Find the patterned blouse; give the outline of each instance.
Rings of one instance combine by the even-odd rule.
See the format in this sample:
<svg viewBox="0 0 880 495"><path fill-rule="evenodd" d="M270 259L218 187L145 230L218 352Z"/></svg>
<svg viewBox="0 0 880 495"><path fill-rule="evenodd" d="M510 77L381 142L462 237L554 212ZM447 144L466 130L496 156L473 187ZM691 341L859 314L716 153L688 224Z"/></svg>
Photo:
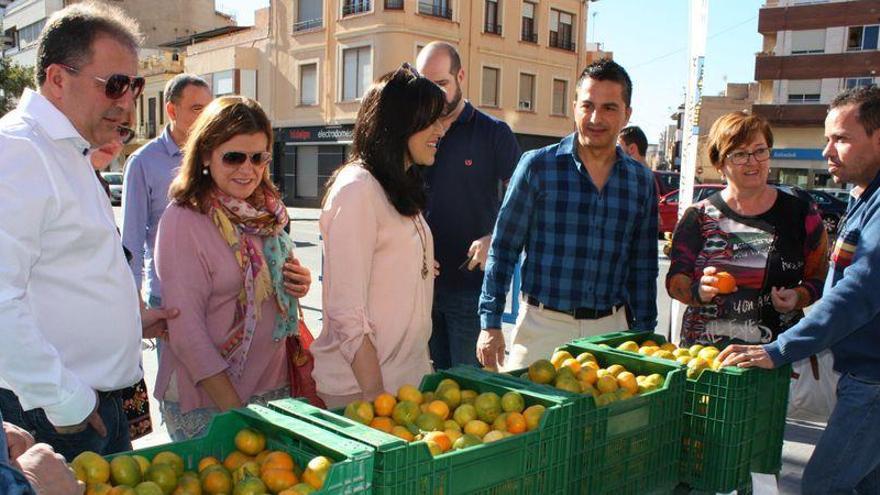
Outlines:
<svg viewBox="0 0 880 495"><path fill-rule="evenodd" d="M739 215L727 205L719 192L687 209L675 230L670 257L672 262L666 281L669 294L688 305L683 318L681 336L681 345L710 344L723 347L729 343L766 343L775 340L779 333L790 327L803 317L802 308L816 301L821 295L827 268L827 237L821 217L814 204L780 190L772 207L763 214L752 216ZM719 295L704 305L698 298L698 285L703 269L708 266L730 273L736 279L737 290L731 294ZM771 287L796 289L798 301L794 311L781 314L772 306Z"/></svg>

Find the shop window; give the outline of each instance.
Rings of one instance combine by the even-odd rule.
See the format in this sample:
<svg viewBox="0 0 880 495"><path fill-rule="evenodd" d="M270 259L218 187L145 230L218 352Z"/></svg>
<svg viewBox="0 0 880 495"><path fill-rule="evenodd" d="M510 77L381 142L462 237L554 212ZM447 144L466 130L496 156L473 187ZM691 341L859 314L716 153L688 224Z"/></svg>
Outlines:
<svg viewBox="0 0 880 495"><path fill-rule="evenodd" d="M499 107L499 91L498 84L500 77L500 69L489 67L484 67L482 75L482 94L481 102L482 106Z"/></svg>

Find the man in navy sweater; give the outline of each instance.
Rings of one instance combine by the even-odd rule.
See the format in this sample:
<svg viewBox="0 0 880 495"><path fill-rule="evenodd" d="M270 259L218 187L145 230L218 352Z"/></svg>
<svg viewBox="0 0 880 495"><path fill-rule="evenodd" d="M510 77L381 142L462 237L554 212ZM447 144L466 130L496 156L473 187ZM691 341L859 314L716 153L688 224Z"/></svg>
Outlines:
<svg viewBox="0 0 880 495"><path fill-rule="evenodd" d="M835 358L835 369L841 373L837 391L838 402L803 474L802 491L806 494L853 493L880 494L880 343L880 187L880 88L872 86L847 91L835 97L825 122L826 147L823 152L831 174L838 183L848 182L856 186L832 254L823 297L803 320L779 336L778 341L765 345L732 345L719 356L728 366L772 368L796 361L830 348Z"/></svg>

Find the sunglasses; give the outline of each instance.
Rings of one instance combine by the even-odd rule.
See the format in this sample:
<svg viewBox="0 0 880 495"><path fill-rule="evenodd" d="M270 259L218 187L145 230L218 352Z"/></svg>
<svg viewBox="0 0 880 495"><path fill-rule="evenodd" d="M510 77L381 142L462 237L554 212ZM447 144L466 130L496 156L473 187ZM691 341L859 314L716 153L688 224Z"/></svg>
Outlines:
<svg viewBox="0 0 880 495"><path fill-rule="evenodd" d="M251 153L236 151L230 151L223 154L221 157L222 162L227 165L234 166L240 166L249 160L255 166L263 166L267 164L271 161L272 155L270 152L255 152Z"/></svg>
<svg viewBox="0 0 880 495"><path fill-rule="evenodd" d="M123 74L114 74L106 79L96 76L92 76L95 80L99 82L104 86L105 94L109 99L115 100L120 98L130 91L133 98L136 98L143 92L145 84L145 78L138 76L133 77ZM64 64L59 64L70 72L79 73L81 70Z"/></svg>

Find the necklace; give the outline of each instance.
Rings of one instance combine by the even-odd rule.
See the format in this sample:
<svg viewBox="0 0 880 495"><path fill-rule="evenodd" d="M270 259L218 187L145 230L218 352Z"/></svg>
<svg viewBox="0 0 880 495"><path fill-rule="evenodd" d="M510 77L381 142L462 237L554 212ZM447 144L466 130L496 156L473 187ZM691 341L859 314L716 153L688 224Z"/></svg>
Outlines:
<svg viewBox="0 0 880 495"><path fill-rule="evenodd" d="M420 220L415 219L418 217L411 217L411 221L412 220L418 234L422 250L422 264L421 275L423 279L427 279L429 272L427 263L426 244L426 240L421 228L420 227Z"/></svg>

